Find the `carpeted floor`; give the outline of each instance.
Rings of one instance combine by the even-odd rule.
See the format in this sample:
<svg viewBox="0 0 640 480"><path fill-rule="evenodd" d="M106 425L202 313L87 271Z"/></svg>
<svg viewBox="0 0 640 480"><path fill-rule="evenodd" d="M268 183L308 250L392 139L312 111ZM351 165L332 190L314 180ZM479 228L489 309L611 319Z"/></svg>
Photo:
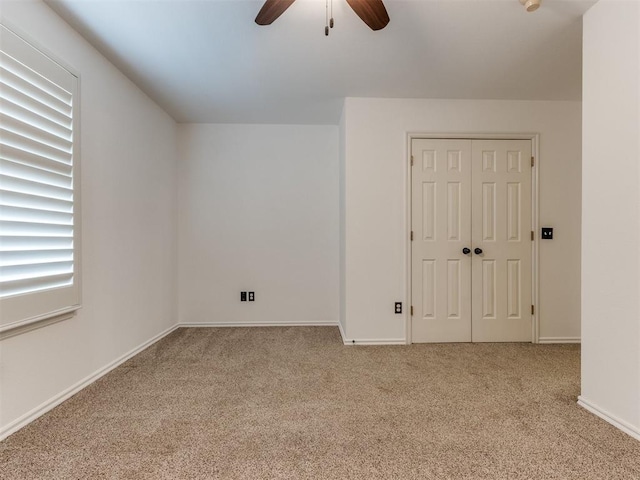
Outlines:
<svg viewBox="0 0 640 480"><path fill-rule="evenodd" d="M0 444L0 479L407 479L640 479L640 443L575 405L579 389L579 347L570 345L482 344L390 346L343 346L336 327L294 327L290 328L179 329Z"/></svg>

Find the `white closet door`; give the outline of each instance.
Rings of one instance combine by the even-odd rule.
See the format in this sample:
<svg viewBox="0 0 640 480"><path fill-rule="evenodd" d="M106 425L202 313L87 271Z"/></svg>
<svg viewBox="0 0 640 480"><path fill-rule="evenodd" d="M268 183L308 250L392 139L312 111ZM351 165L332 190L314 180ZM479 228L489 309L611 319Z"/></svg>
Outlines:
<svg viewBox="0 0 640 480"><path fill-rule="evenodd" d="M412 170L412 228L413 232L412 253L412 339L413 343L430 342L471 342L471 254L463 254L463 248L471 248L471 142L466 140L417 139L412 142L413 165Z"/></svg>
<svg viewBox="0 0 640 480"><path fill-rule="evenodd" d="M413 165L412 170L412 339L413 343L430 342L509 342L532 341L531 295L532 253L531 226L531 142L527 140L473 140L417 139L412 142Z"/></svg>
<svg viewBox="0 0 640 480"><path fill-rule="evenodd" d="M527 140L473 140L472 145L472 248L474 252L472 256L472 341L477 342L515 342L532 340L531 287L532 244L531 235L531 142ZM479 248L483 253L474 253Z"/></svg>

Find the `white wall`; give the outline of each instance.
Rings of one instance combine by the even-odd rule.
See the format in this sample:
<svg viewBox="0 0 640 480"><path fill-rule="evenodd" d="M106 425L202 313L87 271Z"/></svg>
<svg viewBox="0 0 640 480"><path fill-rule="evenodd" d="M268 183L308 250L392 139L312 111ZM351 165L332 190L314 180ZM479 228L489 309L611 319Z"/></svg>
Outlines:
<svg viewBox="0 0 640 480"><path fill-rule="evenodd" d="M179 126L180 157L179 316L182 323L245 324L338 323L338 228L338 128L334 126L219 125L190 124ZM240 303L240 291L256 291L256 302Z"/></svg>
<svg viewBox="0 0 640 480"><path fill-rule="evenodd" d="M345 173L346 165L346 113L344 108L340 118L339 129L339 230L340 234L339 243L339 320L342 337L345 337L346 327L346 288L345 284L346 280L346 209L345 211L346 185Z"/></svg>
<svg viewBox="0 0 640 480"><path fill-rule="evenodd" d="M583 132L583 190L582 325L583 331L581 404L640 439L640 113L640 4L634 1L619 1L601 0L584 17L583 77L584 105Z"/></svg>
<svg viewBox="0 0 640 480"><path fill-rule="evenodd" d="M175 324L176 306L176 128L174 121L150 100L42 2L4 2L0 3L1 16L76 70L81 75L81 158L83 307L74 318L0 341L0 437L27 418L30 411L49 404L76 384Z"/></svg>
<svg viewBox="0 0 640 480"><path fill-rule="evenodd" d="M346 252L345 281L341 287L346 294L346 338L363 341L400 342L405 340L405 317L393 313L394 301L408 301L407 268L407 133L540 133L540 225L556 227L554 240L540 242L540 335L543 340L577 340L580 336L580 223L581 201L581 103L574 102L488 101L348 98L345 103L344 120L346 124L345 206L346 226L342 234Z"/></svg>

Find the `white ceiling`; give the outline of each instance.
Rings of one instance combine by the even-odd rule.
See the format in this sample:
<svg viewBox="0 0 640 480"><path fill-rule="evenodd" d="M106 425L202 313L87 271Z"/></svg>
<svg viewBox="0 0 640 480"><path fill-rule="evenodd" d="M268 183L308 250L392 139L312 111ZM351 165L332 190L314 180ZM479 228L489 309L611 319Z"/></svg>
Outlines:
<svg viewBox="0 0 640 480"><path fill-rule="evenodd" d="M263 2L250 0L47 0L48 4L179 122L234 123L334 124L338 123L344 96L373 97L550 100L579 100L581 96L581 16L596 0L545 0L537 13L526 13L517 0L384 0L392 22L382 31L371 32L343 0L332 0L336 27L325 37L325 0L297 0L272 26L259 27L253 21Z"/></svg>

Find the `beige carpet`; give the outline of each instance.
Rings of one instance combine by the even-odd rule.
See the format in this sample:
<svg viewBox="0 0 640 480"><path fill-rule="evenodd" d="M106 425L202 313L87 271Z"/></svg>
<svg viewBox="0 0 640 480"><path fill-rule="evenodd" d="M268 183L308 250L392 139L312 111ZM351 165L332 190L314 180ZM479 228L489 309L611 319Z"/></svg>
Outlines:
<svg viewBox="0 0 640 480"><path fill-rule="evenodd" d="M575 405L579 389L579 346L483 344L343 347L337 328L325 327L291 328L179 329L0 444L0 477L6 479L407 479L640 479L640 443Z"/></svg>

